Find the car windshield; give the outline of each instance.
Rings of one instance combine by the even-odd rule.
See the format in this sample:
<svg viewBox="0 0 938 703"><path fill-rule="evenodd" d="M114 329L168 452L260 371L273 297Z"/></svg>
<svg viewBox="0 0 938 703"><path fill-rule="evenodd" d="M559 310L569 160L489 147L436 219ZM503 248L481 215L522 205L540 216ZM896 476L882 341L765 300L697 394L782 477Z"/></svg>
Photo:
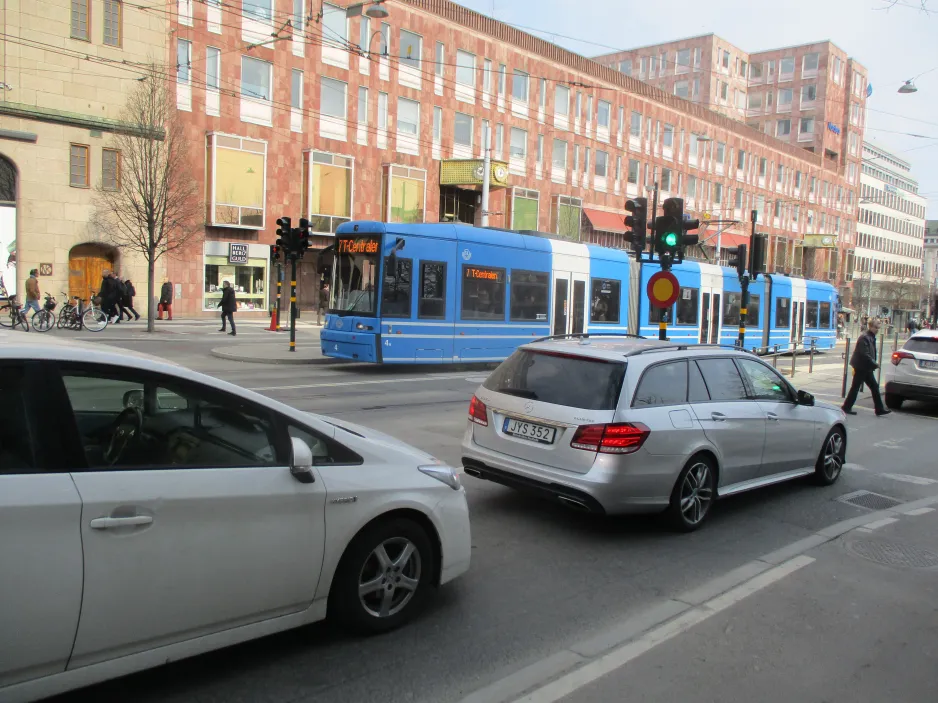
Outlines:
<svg viewBox="0 0 938 703"><path fill-rule="evenodd" d="M597 410L613 410L616 406L626 369L625 363L544 351L518 350L495 370L483 384L486 389L501 393L563 406Z"/></svg>
<svg viewBox="0 0 938 703"><path fill-rule="evenodd" d="M349 314L356 313L368 316L376 315L376 292L377 271L379 264L380 238L371 236L367 237L338 237L336 244L333 287L331 291L330 312L341 314Z"/></svg>

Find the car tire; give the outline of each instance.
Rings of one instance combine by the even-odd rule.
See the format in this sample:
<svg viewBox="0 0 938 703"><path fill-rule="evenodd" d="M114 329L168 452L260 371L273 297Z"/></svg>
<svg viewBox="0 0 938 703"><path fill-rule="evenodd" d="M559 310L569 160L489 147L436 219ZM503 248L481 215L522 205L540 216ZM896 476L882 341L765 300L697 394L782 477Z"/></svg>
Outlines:
<svg viewBox="0 0 938 703"><path fill-rule="evenodd" d="M816 484L823 486L829 486L835 483L842 473L846 455L847 439L845 430L838 426L832 429L825 439L818 457L813 477Z"/></svg>
<svg viewBox="0 0 938 703"><path fill-rule="evenodd" d="M716 473L713 460L704 455L696 455L690 459L682 470L672 491L667 516L672 527L677 531L690 532L699 528L709 514L716 496Z"/></svg>
<svg viewBox="0 0 938 703"><path fill-rule="evenodd" d="M348 628L367 634L377 634L398 628L416 616L424 605L434 584L436 570L435 557L428 534L424 528L412 520L404 518L395 518L375 523L367 527L352 540L343 556L334 578L330 594L330 614Z"/></svg>
<svg viewBox="0 0 938 703"><path fill-rule="evenodd" d="M884 401L887 408L894 410L899 410L903 406L904 398L895 394L891 393L886 393L884 397Z"/></svg>

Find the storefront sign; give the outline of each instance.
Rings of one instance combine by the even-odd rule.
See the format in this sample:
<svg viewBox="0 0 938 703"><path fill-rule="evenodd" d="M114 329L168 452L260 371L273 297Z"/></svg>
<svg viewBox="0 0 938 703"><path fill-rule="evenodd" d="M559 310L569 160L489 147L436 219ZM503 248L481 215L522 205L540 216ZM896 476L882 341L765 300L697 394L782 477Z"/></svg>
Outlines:
<svg viewBox="0 0 938 703"><path fill-rule="evenodd" d="M841 134L841 130L837 125L832 122L828 122L827 126L829 130L835 134L839 135Z"/></svg>
<svg viewBox="0 0 938 703"><path fill-rule="evenodd" d="M53 264L49 263L40 263L39 268L39 276L53 276Z"/></svg>
<svg viewBox="0 0 938 703"><path fill-rule="evenodd" d="M375 238L356 237L354 238L342 238L337 241L336 250L337 254L374 254L378 253L379 247L379 240Z"/></svg>
<svg viewBox="0 0 938 703"><path fill-rule="evenodd" d="M837 237L832 235L812 234L806 234L802 243L805 248L814 248L837 249Z"/></svg>
<svg viewBox="0 0 938 703"><path fill-rule="evenodd" d="M248 264L248 244L229 244L228 261L229 264Z"/></svg>

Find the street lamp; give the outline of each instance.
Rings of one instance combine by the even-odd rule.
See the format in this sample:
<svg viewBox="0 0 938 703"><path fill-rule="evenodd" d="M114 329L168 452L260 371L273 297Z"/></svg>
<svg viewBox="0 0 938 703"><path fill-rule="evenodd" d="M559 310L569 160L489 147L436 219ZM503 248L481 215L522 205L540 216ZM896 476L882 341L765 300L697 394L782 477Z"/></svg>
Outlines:
<svg viewBox="0 0 938 703"><path fill-rule="evenodd" d="M897 92L901 94L909 94L917 92L917 88L914 84L912 79L906 81L902 86L900 86Z"/></svg>
<svg viewBox="0 0 938 703"><path fill-rule="evenodd" d="M389 16L389 12L384 6L385 0L372 0L369 2L364 2L353 5L346 8L346 13L348 18L359 16L363 14L372 19L384 19Z"/></svg>

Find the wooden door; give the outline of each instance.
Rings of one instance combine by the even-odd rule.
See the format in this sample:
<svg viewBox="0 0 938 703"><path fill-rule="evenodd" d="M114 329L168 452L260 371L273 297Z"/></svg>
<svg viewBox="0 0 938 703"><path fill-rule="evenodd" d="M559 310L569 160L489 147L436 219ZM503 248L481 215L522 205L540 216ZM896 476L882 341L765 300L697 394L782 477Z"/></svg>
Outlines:
<svg viewBox="0 0 938 703"><path fill-rule="evenodd" d="M89 300L92 290L97 294L100 289L104 269L112 268L113 264L109 259L102 255L84 255L70 257L69 268L69 296L79 296L84 301Z"/></svg>

